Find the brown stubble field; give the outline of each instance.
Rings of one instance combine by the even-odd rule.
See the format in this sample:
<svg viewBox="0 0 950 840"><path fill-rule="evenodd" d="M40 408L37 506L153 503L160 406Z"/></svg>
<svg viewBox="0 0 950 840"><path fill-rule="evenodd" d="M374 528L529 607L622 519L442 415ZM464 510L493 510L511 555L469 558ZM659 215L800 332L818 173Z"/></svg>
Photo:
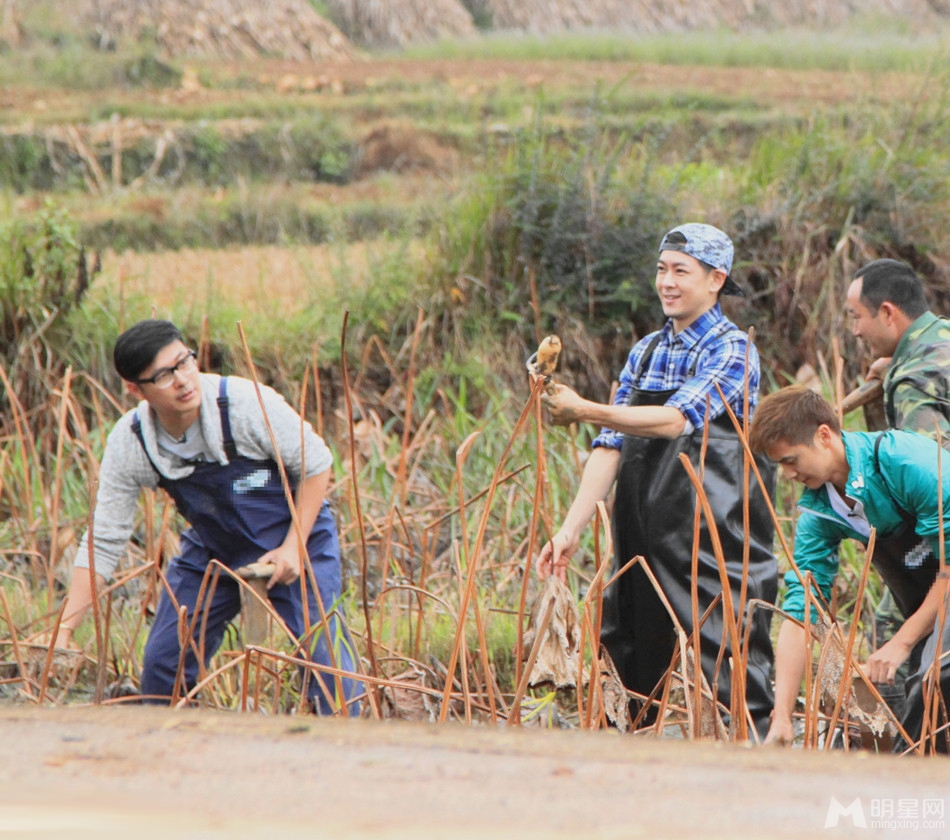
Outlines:
<svg viewBox="0 0 950 840"><path fill-rule="evenodd" d="M448 87L460 101L477 101L503 88L529 100L536 90L582 93L600 87L629 86L643 96L678 93L741 98L764 114L808 114L818 106L835 106L854 101L884 105L919 94L922 79L912 74L708 67L633 64L629 62L491 59L435 60L390 58L307 66L285 61L261 60L251 63L214 63L204 67L221 87L184 86L180 90L135 94L137 100L153 98L155 105L170 104L197 112L249 96L288 100L296 108L345 115L355 136L367 139L382 130L392 132L402 148L388 153L412 164L387 171L373 170L346 184L312 184L306 187L307 200L333 208L353 203L397 205L448 199L464 188L465 176L495 162L480 157L473 159L434 135L432 126L417 126L390 107L379 107L364 97L375 90L407 89L423 91ZM368 270L367 248L386 250L385 244L356 243L310 246L244 246L225 249L103 252L103 281L111 291L140 292L158 308L174 303L200 305L210 293L223 302L246 304L259 298L264 285L267 299L299 300L313 290L314 283L330 284L342 265L348 268L348 279L366 283ZM54 114L80 114L88 105L86 94L21 89L4 91L7 117L48 119ZM142 212L164 218L174 213L174 200L166 195L143 196L137 203ZM255 79L253 94L225 89L228 81L240 78ZM41 199L30 195L19 201L24 210L35 209ZM319 79L323 88L317 92L305 90L309 79ZM125 94L115 91L112 101L121 108ZM218 188L216 198L223 199L228 191ZM108 207L93 212L107 215Z"/></svg>

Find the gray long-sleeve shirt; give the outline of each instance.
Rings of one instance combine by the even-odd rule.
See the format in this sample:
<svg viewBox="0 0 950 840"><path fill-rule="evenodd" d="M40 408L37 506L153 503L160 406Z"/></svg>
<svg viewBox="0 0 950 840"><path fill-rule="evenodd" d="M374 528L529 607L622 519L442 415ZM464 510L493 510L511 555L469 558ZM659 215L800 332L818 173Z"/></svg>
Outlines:
<svg viewBox="0 0 950 840"><path fill-rule="evenodd" d="M97 572L110 579L132 533L138 497L142 488L157 488L158 477L132 428L134 411L129 411L118 421L109 436L101 465L93 524L94 563ZM326 444L277 392L266 386L261 386L261 396L280 456L290 477L298 481L323 473L332 466L332 456ZM253 381L233 376L228 378L229 417L232 435L238 454L254 460L277 459ZM201 374L202 401L199 416L201 430L209 452L216 463L227 464L217 400L220 377L214 374ZM145 445L154 464L167 479L183 479L192 473L194 466L178 464L159 447L157 441L157 418L144 400L137 409ZM75 566L89 567L88 533L81 539ZM302 443L307 467L302 471Z"/></svg>

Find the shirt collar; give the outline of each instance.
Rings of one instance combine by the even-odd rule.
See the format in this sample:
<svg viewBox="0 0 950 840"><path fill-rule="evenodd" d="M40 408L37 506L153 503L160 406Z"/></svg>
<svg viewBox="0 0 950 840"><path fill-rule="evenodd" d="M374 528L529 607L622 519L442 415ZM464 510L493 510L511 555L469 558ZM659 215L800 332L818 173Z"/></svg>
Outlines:
<svg viewBox="0 0 950 840"><path fill-rule="evenodd" d="M708 333L713 326L722 321L723 317L718 301L714 306L704 312L686 327L678 333L674 333L672 319L668 320L663 328L665 340L670 343L680 341L686 349L690 349L698 344Z"/></svg>

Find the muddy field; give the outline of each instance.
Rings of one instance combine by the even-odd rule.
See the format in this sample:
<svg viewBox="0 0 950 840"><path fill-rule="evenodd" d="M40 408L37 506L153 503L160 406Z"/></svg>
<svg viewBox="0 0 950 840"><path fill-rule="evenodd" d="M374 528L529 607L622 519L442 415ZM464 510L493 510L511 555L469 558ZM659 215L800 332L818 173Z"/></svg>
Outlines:
<svg viewBox="0 0 950 840"><path fill-rule="evenodd" d="M833 836L945 838L948 830L919 818L916 826L875 828L871 810L901 801L905 815L928 800L950 810L950 761L900 760L866 754L818 754L626 738L609 734L499 730L184 712L137 708L5 708L0 711L0 741L5 759L0 766L0 835L32 838L234 838L255 837L410 838L474 837L521 838L794 838L822 836L832 797L847 806L860 797L868 829L855 828L850 817L841 817Z"/></svg>

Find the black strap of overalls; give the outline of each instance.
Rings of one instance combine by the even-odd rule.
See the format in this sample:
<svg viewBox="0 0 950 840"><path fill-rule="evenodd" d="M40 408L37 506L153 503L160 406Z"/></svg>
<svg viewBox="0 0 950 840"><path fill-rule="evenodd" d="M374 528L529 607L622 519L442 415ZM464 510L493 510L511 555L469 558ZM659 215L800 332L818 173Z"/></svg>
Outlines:
<svg viewBox="0 0 950 840"><path fill-rule="evenodd" d="M634 387L638 386L644 370L647 364L652 357L655 350L662 338L662 330L656 334L647 347L640 359L634 373Z"/></svg>
<svg viewBox="0 0 950 840"><path fill-rule="evenodd" d="M633 375L633 384L628 401L633 398L635 392L638 388L642 375L654 352L663 337L662 330L655 335L646 348L638 363ZM692 361L687 372L687 378L691 378L695 373L699 358L699 354L697 354Z"/></svg>
<svg viewBox="0 0 950 840"><path fill-rule="evenodd" d="M219 395L217 399L222 430L223 446L229 462L234 460L237 456L237 449L232 435L229 418L229 400L227 394L227 377L221 377L219 387ZM157 466L149 453L144 440L141 421L137 409L133 412L132 430L138 439L143 451L161 483L165 478Z"/></svg>
<svg viewBox="0 0 950 840"><path fill-rule="evenodd" d="M133 413L132 430L138 439L142 449L148 460L152 468L158 477L160 486L165 478L157 466L149 453L145 443L141 422L137 408Z"/></svg>
<svg viewBox="0 0 950 840"><path fill-rule="evenodd" d="M224 450L229 461L233 461L237 456L237 449L231 431L229 416L229 402L227 394L227 377L222 376L219 385L219 393L217 401L221 423Z"/></svg>

